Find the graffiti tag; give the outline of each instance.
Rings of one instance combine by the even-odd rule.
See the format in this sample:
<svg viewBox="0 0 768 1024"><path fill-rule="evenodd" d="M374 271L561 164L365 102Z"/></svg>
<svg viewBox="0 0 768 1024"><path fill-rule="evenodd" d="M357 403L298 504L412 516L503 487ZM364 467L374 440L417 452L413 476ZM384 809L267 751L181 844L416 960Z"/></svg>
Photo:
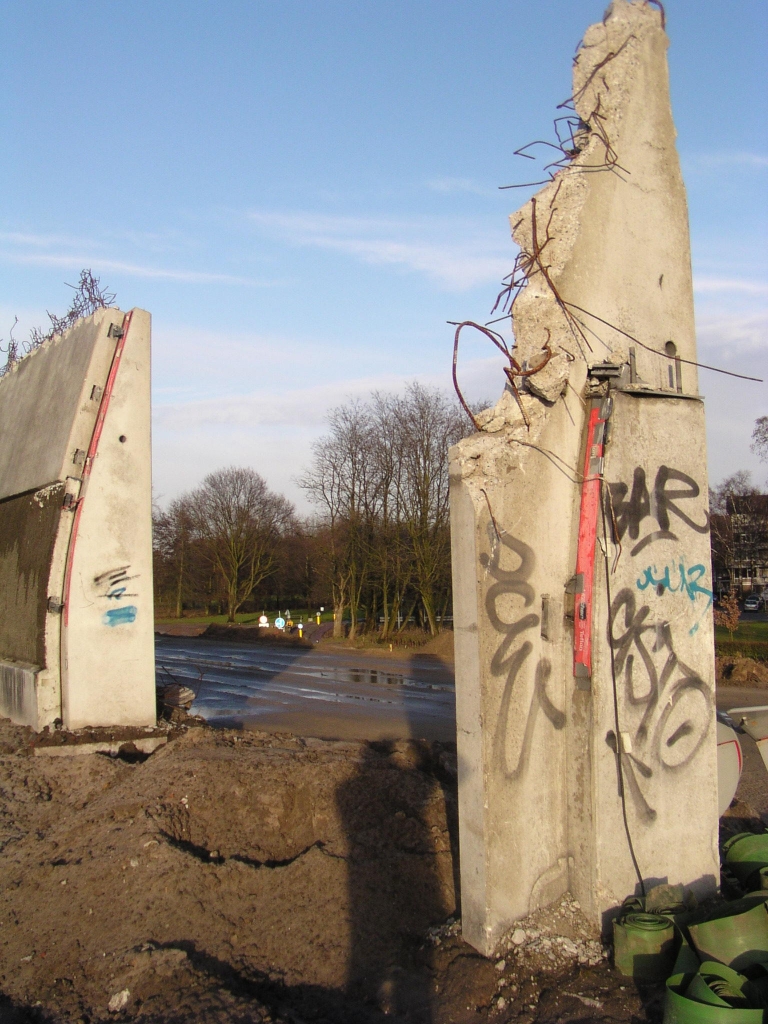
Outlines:
<svg viewBox="0 0 768 1024"><path fill-rule="evenodd" d="M702 563L685 568L684 559L681 555L675 563L665 565L663 573L659 574L655 565L646 566L642 575L636 582L636 586L641 592L651 588L661 597L665 592L685 594L694 604L699 594L706 599L706 604L699 618L689 629L689 635L693 635L698 629L704 615L713 604L713 591L709 588L701 585L700 581L706 577L706 568Z"/></svg>
<svg viewBox="0 0 768 1024"><path fill-rule="evenodd" d="M681 508L679 503L697 498L701 495L699 486L693 478L682 472L662 465L657 472L652 495L648 492L645 469L637 466L634 472L631 494L627 483L621 482L608 484L620 540L627 534L634 541L638 541L630 551L633 556L655 541L665 539L678 541L678 537L671 529L672 515L697 533L704 534L709 531L709 517L706 508L699 512L698 521L692 518ZM648 533L640 539L640 528L647 518L655 519L659 528ZM684 485L675 487L675 483Z"/></svg>
<svg viewBox="0 0 768 1024"><path fill-rule="evenodd" d="M511 607L510 596L522 599L523 609L530 608L535 598L535 590L528 581L535 568L535 555L528 545L502 530L499 535L490 555L482 554L480 560L495 581L487 591L485 605L489 620L502 639L491 661L491 673L496 676L507 675L493 741L494 756L507 779L520 778L526 764L539 708L557 731L566 725L566 715L554 705L547 691L547 684L551 674L551 664L547 658L540 658L535 668L533 692L522 729L513 722L511 712L519 677L533 649L532 643L527 639L520 641L527 632L540 624L539 616L533 612L504 614ZM519 565L511 570L501 569L499 562L505 548L519 559ZM516 735L518 739L516 756L508 748Z"/></svg>
<svg viewBox="0 0 768 1024"><path fill-rule="evenodd" d="M614 652L614 668L617 680L623 676L625 702L640 714L640 721L631 733L631 749L620 748L628 789L641 816L649 823L655 820L656 812L645 797L644 789L659 771L676 771L689 764L703 743L713 723L711 687L680 659L675 651L670 623L650 620L650 606L638 607L634 592L626 587L615 596L610 611L608 639ZM613 743L621 742L613 735Z"/></svg>
<svg viewBox="0 0 768 1024"><path fill-rule="evenodd" d="M128 565L109 570L94 577L94 582L97 587L107 587L99 596L109 601L119 602L125 598L138 597L137 593L129 593L126 585L128 581L138 578L138 574L129 575L130 566ZM102 624L112 627L120 625L134 623L138 610L136 606L131 604L108 609L102 617Z"/></svg>

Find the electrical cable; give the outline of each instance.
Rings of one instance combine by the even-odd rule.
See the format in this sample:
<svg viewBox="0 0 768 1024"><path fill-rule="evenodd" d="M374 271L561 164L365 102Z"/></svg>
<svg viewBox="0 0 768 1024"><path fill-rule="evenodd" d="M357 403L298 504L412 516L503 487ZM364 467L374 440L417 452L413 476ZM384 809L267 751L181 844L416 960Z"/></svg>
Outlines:
<svg viewBox="0 0 768 1024"><path fill-rule="evenodd" d="M562 300L565 305L578 310L584 314L591 317L637 344L644 349L663 358L670 359L667 354L648 345L617 326L572 302ZM681 362L690 365L746 380L763 383L762 379L744 375L677 356Z"/></svg>
<svg viewBox="0 0 768 1024"><path fill-rule="evenodd" d="M619 786L619 793L621 802L624 827L630 855L642 895L646 896L645 885L636 855L629 825L626 804L626 791L622 758L622 736L620 728L618 701L618 690L616 677L615 658L611 632L609 644L615 727L616 731L616 751ZM607 599L609 615L612 604L610 581L610 572L608 566L608 534L606 520L605 502L601 501L602 511L603 529L605 549L604 554L604 561Z"/></svg>

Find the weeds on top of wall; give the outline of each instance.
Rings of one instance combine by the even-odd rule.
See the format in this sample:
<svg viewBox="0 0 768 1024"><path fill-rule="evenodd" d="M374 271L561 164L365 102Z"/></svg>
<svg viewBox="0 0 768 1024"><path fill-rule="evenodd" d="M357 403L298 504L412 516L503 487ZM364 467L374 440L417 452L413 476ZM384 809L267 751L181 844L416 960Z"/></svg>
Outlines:
<svg viewBox="0 0 768 1024"><path fill-rule="evenodd" d="M9 341L4 347L0 340L0 354L6 354L6 364L0 368L0 377L4 376L13 365L26 355L56 335L61 334L83 317L89 316L98 309L115 306L115 294L102 287L99 278L95 277L90 269L82 269L77 286L67 284L75 293L69 308L61 317L47 310L51 326L47 331L40 326L32 329L27 340L19 343L13 336L13 331L18 321L17 317L9 333Z"/></svg>

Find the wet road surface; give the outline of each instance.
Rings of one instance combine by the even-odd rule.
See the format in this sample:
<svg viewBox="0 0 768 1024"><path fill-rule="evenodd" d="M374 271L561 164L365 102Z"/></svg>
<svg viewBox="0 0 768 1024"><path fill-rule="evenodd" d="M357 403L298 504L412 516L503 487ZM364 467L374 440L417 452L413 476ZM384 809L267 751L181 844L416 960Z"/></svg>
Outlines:
<svg viewBox="0 0 768 1024"><path fill-rule="evenodd" d="M197 695L191 710L216 725L262 729L284 729L299 734L342 739L373 739L420 738L455 742L455 694L452 668L433 657L416 654L399 658L378 657L356 652L335 652L164 636L156 638L157 682L162 685L173 680L190 687Z"/></svg>

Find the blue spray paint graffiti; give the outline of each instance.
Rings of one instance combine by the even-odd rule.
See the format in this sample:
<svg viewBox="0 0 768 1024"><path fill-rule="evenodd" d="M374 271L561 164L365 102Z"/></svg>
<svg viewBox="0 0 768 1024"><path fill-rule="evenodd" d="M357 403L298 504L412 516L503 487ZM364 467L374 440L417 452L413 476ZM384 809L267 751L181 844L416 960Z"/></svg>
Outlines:
<svg viewBox="0 0 768 1024"><path fill-rule="evenodd" d="M118 567L100 574L94 578L94 584L98 587L106 586L106 590L99 594L100 598L118 602L125 598L138 597L138 593L128 593L126 583L130 580L138 578L138 574L131 576L129 573L130 565ZM108 610L102 617L102 624L111 627L130 624L135 621L137 614L137 607L133 605L127 605Z"/></svg>
<svg viewBox="0 0 768 1024"><path fill-rule="evenodd" d="M664 566L664 572L659 576L655 565L646 567L641 578L636 581L637 588L642 591L652 587L660 597L666 592L685 594L694 604L698 595L705 597L707 602L700 617L689 630L690 636L696 632L704 615L713 604L713 591L699 584L706 577L706 567L700 563L686 569L682 555L674 564Z"/></svg>
<svg viewBox="0 0 768 1024"><path fill-rule="evenodd" d="M108 610L102 617L102 621L104 625L112 627L123 624L130 624L135 621L137 614L137 607L132 605L122 607Z"/></svg>

